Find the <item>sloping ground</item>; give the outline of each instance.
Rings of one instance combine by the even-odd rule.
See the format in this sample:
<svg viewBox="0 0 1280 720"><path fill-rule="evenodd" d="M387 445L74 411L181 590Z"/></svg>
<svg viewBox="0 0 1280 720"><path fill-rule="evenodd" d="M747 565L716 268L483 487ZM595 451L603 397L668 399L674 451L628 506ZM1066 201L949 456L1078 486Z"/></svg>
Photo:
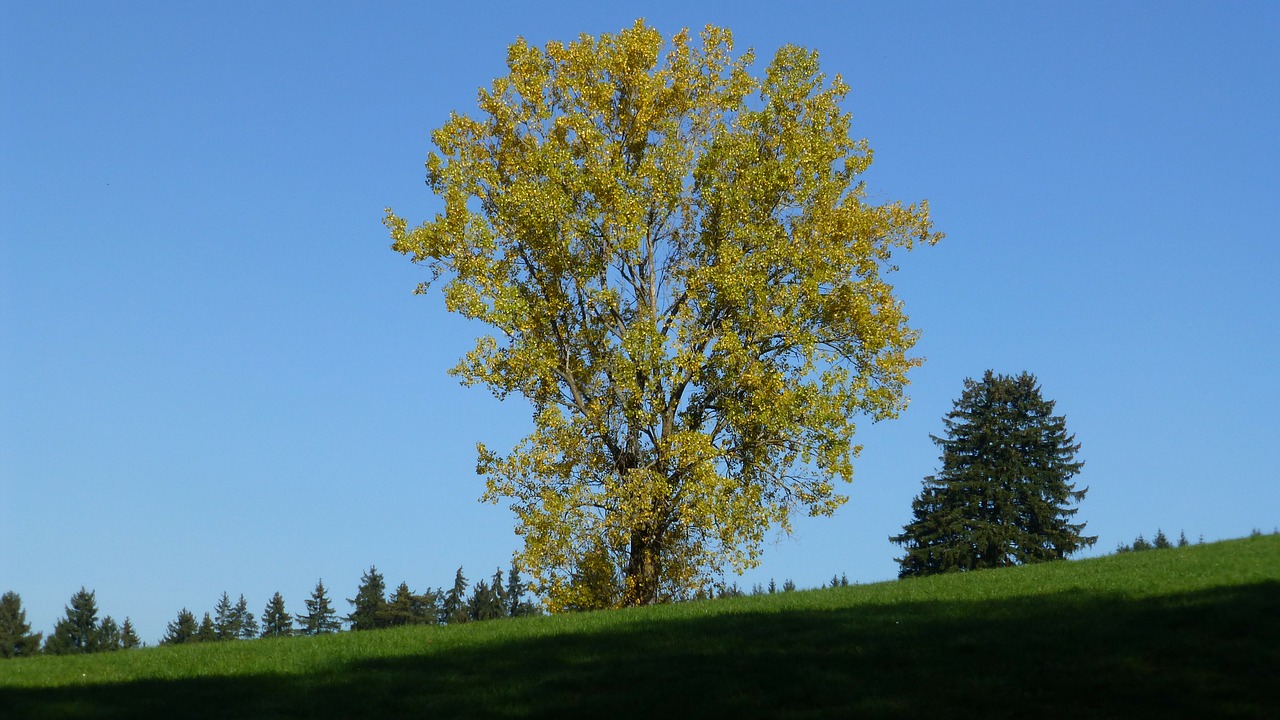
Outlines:
<svg viewBox="0 0 1280 720"><path fill-rule="evenodd" d="M437 628L411 628L306 639L265 640L142 650L104 655L0 661L0 718L571 717L830 717L1061 718L1278 717L1280 702L1280 536L1266 536L1184 548L865 586L610 612Z"/></svg>

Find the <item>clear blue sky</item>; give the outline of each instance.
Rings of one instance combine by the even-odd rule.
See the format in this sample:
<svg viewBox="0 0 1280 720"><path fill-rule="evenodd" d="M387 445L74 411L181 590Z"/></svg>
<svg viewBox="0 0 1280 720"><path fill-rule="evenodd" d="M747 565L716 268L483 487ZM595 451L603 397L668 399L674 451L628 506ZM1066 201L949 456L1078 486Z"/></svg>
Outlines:
<svg viewBox="0 0 1280 720"><path fill-rule="evenodd" d="M295 611L321 577L343 610L369 564L417 589L446 584L460 564L474 580L506 566L516 542L508 509L478 503L474 442L506 447L530 428L526 406L460 387L444 373L482 328L445 314L440 297L410 294L423 272L388 249L382 207L421 221L440 207L422 183L429 133L453 111L474 109L476 89L504 71L505 47L520 34L533 43L625 28L640 14L665 33L712 23L733 28L738 44L767 57L783 42L818 49L825 69L848 79L856 130L877 152L867 180L876 199L929 200L945 242L901 258L896 281L928 362L912 376L912 406L899 420L860 428L864 449L848 504L832 519L799 521L794 537L771 539L762 567L739 580L745 586L775 577L815 587L836 572L865 583L894 577L896 548L886 540L908 520L910 501L938 464L933 434L969 376L1032 371L1083 446L1081 483L1091 488L1079 512L1103 552L1157 529L1213 540L1280 526L1280 294L1280 42L1280 4L1272 2L1128 3L617 3L358 3L5 3L0 4L0 590L19 591L34 627L47 633L77 588L95 589L102 613L132 618L144 640L155 643L181 608L210 611L221 593L244 594L256 613L276 590Z"/></svg>

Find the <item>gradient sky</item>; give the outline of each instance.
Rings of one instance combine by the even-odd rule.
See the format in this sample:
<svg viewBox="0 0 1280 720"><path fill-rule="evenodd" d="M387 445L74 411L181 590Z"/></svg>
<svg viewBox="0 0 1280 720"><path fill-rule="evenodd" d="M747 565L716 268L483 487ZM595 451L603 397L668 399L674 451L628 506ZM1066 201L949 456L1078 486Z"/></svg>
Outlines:
<svg viewBox="0 0 1280 720"><path fill-rule="evenodd" d="M1280 4L1272 2L1042 3L488 3L22 3L0 2L0 589L19 592L34 628L47 634L81 585L96 591L101 613L133 620L144 641L155 643L181 608L209 612L222 592L245 596L256 613L277 590L295 612L321 577L344 614L364 569L375 563L393 586L404 580L417 590L447 584L460 564L476 580L507 564L517 542L506 507L480 504L474 442L507 448L530 428L527 405L461 387L444 373L484 328L446 314L440 297L410 294L424 272L388 248L383 206L419 222L441 207L422 182L430 132L453 110L472 111L477 89L504 71L505 48L520 34L533 43L623 29L641 15L666 34L711 23L733 28L738 45L767 58L784 42L818 49L824 70L846 77L855 132L876 150L867 179L873 199L929 200L943 243L899 258L895 283L921 336L909 410L895 421L861 425L852 500L831 519L798 521L793 537L771 537L761 565L739 584L788 579L812 588L838 572L862 583L895 577L897 549L886 540L909 519L911 500L939 463L932 441L966 377L1032 371L1083 447L1081 520L1100 538L1091 555L1157 531L1218 540L1280 525L1280 380L1280 230Z"/></svg>

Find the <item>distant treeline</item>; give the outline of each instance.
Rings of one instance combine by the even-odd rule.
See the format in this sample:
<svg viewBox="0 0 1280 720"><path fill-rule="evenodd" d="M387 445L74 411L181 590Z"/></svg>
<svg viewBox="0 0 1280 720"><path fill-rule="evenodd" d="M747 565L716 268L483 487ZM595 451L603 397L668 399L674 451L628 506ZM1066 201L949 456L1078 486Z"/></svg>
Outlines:
<svg viewBox="0 0 1280 720"><path fill-rule="evenodd" d="M471 584L460 566L449 589L436 588L417 593L404 582L388 593L385 577L373 566L363 573L354 597L346 600L352 611L347 616L339 616L322 579L304 603L305 612L289 613L280 592L274 593L258 617L251 611L243 594L234 603L225 591L212 609L201 617L184 607L168 625L160 645L227 641L265 637L302 636L413 625L446 625L543 614L542 605L533 597L514 562L505 576L499 567L491 577ZM17 592L6 592L0 600L0 658L21 657L42 653L65 654L108 652L144 646L128 617L119 625L110 615L99 619L95 592L82 588L74 594L51 635L42 644L43 633L32 632ZM747 596L737 584L720 584L697 591L694 600ZM772 578L767 585L755 584L749 595L795 591L797 585L789 578L779 587ZM829 587L849 586L848 577L833 574Z"/></svg>
<svg viewBox="0 0 1280 720"><path fill-rule="evenodd" d="M321 579L304 603L305 611L290 614L279 591L270 598L259 618L252 613L243 594L234 603L225 591L211 612L204 612L202 620L185 607L168 626L159 644L175 644L332 633L346 629L357 631L406 625L453 624L542 614L541 604L531 597L515 563L505 575L499 567L491 578L470 584L460 566L450 589L432 589L416 594L404 581L388 594L384 577L373 565L363 574L354 598L348 599L352 612L340 618ZM0 599L0 658L21 657L42 653L65 654L108 652L142 646L129 617L120 625L110 615L99 619L95 592L82 588L73 595L63 617L42 644L43 633L32 632L17 592L6 592Z"/></svg>
<svg viewBox="0 0 1280 720"><path fill-rule="evenodd" d="M1180 531L1179 538L1175 541L1171 541L1164 533L1159 528L1152 540L1148 541L1140 533L1131 544L1120 543L1117 547L1116 552L1121 553L1178 547L1185 547L1191 544L1186 537L1185 531ZM1250 537L1260 537L1265 534L1259 528L1255 528L1250 532ZM1204 539L1202 534L1196 544L1204 544ZM1280 535L1280 528L1275 528L1272 534Z"/></svg>
<svg viewBox="0 0 1280 720"><path fill-rule="evenodd" d="M234 604L224 591L211 612L204 612L201 621L186 607L169 623L160 644L177 644L271 637L316 635L344 631L358 631L407 625L444 625L537 615L543 612L541 605L531 594L514 562L505 576L499 567L491 578L471 584L459 566L451 587L416 593L404 582L388 593L384 576L373 565L363 575L354 597L346 600L353 610L340 618L321 579L305 603L305 612L290 614L279 591L267 602L260 619L251 612L242 594ZM109 615L99 619L95 593L82 587L72 598L48 639L40 632L32 632L17 592L9 591L0 596L0 658L24 657L39 654L71 654L115 651L143 646L128 616L120 624ZM767 585L755 584L748 593L735 584L722 583L696 591L693 600L759 595L797 590L794 581L786 579L780 589L771 578ZM1140 533L1131 544L1120 543L1115 552L1122 553L1190 546L1184 530L1174 542L1159 529L1150 541ZM848 577L842 574L823 584L822 588L849 586ZM1251 537L1264 535L1259 529L1253 529Z"/></svg>
<svg viewBox="0 0 1280 720"><path fill-rule="evenodd" d="M1117 547L1116 552L1121 553L1178 547L1187 547L1190 543L1185 535L1185 531L1181 531L1176 544L1165 535L1162 530L1158 529L1156 535L1149 541L1140 533L1131 544L1120 543ZM1199 544L1203 544L1203 535L1199 539Z"/></svg>

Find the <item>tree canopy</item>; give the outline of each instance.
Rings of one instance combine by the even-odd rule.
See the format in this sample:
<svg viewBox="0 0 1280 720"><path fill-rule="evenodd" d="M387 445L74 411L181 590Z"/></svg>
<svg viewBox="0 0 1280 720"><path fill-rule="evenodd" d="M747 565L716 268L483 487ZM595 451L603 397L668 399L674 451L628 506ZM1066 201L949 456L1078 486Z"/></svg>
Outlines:
<svg viewBox="0 0 1280 720"><path fill-rule="evenodd" d="M21 598L16 592L6 591L0 598L0 658L25 657L38 654L43 633L32 633L30 624L26 619L25 611L21 605Z"/></svg>
<svg viewBox="0 0 1280 720"><path fill-rule="evenodd" d="M160 642L165 645L182 644L197 641L198 626L193 613L186 608L182 608L175 620L168 623L165 635Z"/></svg>
<svg viewBox="0 0 1280 720"><path fill-rule="evenodd" d="M352 612L345 618L350 625L351 629L356 631L381 628L388 625L385 594L385 577L377 571L376 566L372 566L361 576L361 583L357 590L356 597L347 601L353 606Z"/></svg>
<svg viewBox="0 0 1280 720"><path fill-rule="evenodd" d="M76 654L98 652L101 648L102 627L99 623L95 591L88 591L83 587L72 596L69 604L65 609L65 616L56 623L53 633L45 640L44 651L51 654Z"/></svg>
<svg viewBox="0 0 1280 720"><path fill-rule="evenodd" d="M289 636L294 633L292 616L285 609L284 599L277 590L268 602L263 611L261 637L278 637Z"/></svg>
<svg viewBox="0 0 1280 720"><path fill-rule="evenodd" d="M734 56L731 32L708 25L698 42L683 30L669 39L639 20L628 30L537 48L520 39L508 49L507 74L480 91L478 116L455 113L433 134L426 179L444 209L416 228L387 208L393 247L431 271L419 293L442 279L446 307L491 328L452 371L464 383L526 398L532 405L534 431L504 455L479 444L478 471L487 477L485 500L511 502L524 543L519 560L554 609L586 603L638 604L685 596L716 573L753 567L770 526L788 530L794 512L828 516L845 500L834 484L852 477L855 420L892 418L901 410L916 334L886 278L894 252L937 242L926 204L872 203L859 177L873 160L867 141L851 138L844 80L821 73L816 52L786 45L756 77L752 51ZM614 588L592 588L574 580L587 575Z"/></svg>
<svg viewBox="0 0 1280 720"><path fill-rule="evenodd" d="M963 393L943 420L948 436L931 438L942 448L942 470L935 476L926 477L920 495L912 502L913 518L891 541L903 546L907 553L899 560L901 577L996 567L1060 559L1097 541L1081 534L1085 525L1068 522L1079 509L1068 506L1083 499L1088 488L1077 490L1070 481L1084 465L1074 458L1080 446L1066 430L1064 417L1053 415L1055 402L1044 399L1035 376L1025 372L1017 377L986 372L981 382L966 378Z"/></svg>
<svg viewBox="0 0 1280 720"><path fill-rule="evenodd" d="M310 597L305 600L306 613L297 615L295 619L299 627L299 633L303 635L316 635L337 632L341 629L341 622L337 616L322 580L319 580Z"/></svg>

